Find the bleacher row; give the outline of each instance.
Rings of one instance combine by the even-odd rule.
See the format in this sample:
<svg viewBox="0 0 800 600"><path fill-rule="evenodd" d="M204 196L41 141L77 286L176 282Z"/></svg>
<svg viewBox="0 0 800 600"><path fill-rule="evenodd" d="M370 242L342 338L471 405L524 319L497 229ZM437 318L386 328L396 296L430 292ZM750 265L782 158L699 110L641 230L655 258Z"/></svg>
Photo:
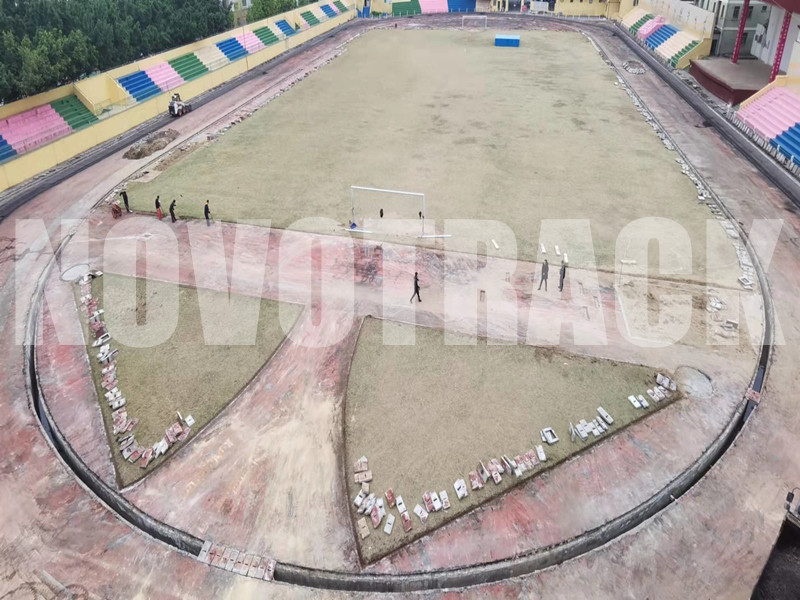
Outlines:
<svg viewBox="0 0 800 600"><path fill-rule="evenodd" d="M753 100L747 103L739 109L736 116L748 127L752 129L795 164L800 166L800 96L785 87L773 87Z"/></svg>
<svg viewBox="0 0 800 600"><path fill-rule="evenodd" d="M476 0L411 0L407 1L392 2L392 16L401 16L417 14L426 14L456 12L475 12L476 6Z"/></svg>
<svg viewBox="0 0 800 600"><path fill-rule="evenodd" d="M295 34L295 28L283 18L253 31L248 31L181 56L120 77L117 81L136 102L140 102L164 92L168 91L241 58L259 51L268 46ZM335 0L329 4L313 6L299 14L304 22L298 23L299 30L307 29L348 10L340 0Z"/></svg>
<svg viewBox="0 0 800 600"><path fill-rule="evenodd" d="M0 163L83 128L97 121L97 119L74 94L0 120Z"/></svg>
<svg viewBox="0 0 800 600"><path fill-rule="evenodd" d="M681 58L697 46L701 42L697 38L665 22L662 16L648 13L643 8L636 8L628 13L622 20L622 24L638 39L644 43L659 56L671 66L676 67Z"/></svg>
<svg viewBox="0 0 800 600"><path fill-rule="evenodd" d="M256 30L245 32L171 60L159 63L121 77L117 81L135 101L139 102L172 89L214 70L295 34L295 28L283 18ZM99 120L74 94L0 120L0 163L81 129ZM306 29L348 10L341 0L335 0L329 4L313 6L300 14L305 24L299 24L299 29Z"/></svg>

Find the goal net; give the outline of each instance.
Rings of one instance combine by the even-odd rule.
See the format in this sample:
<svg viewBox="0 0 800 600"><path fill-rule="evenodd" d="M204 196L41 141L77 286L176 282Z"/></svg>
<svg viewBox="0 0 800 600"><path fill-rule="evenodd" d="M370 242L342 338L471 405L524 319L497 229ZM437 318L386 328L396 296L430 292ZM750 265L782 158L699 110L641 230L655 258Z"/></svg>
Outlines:
<svg viewBox="0 0 800 600"><path fill-rule="evenodd" d="M351 209L349 220L349 229L356 232L393 234L394 235L425 236L425 197L423 193L358 186L350 186Z"/></svg>
<svg viewBox="0 0 800 600"><path fill-rule="evenodd" d="M488 27L488 17L485 15L467 15L462 17L461 29L464 29L468 27L486 30Z"/></svg>

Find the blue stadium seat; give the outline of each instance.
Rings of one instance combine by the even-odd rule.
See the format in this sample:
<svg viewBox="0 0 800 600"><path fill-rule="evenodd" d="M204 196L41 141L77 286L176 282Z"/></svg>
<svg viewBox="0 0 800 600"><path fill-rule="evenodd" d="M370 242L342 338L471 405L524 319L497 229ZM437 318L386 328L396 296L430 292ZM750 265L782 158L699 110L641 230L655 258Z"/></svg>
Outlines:
<svg viewBox="0 0 800 600"><path fill-rule="evenodd" d="M294 28L285 20L282 19L278 21L277 20L276 24L286 36L294 35L295 31Z"/></svg>
<svg viewBox="0 0 800 600"><path fill-rule="evenodd" d="M13 147L0 135L0 163L13 157L17 154Z"/></svg>
<svg viewBox="0 0 800 600"><path fill-rule="evenodd" d="M781 153L791 158L795 164L800 164L800 127L796 124L770 141L772 145L779 149Z"/></svg>
<svg viewBox="0 0 800 600"><path fill-rule="evenodd" d="M475 12L476 8L476 0L448 0L448 10L451 12Z"/></svg>
<svg viewBox="0 0 800 600"><path fill-rule="evenodd" d="M670 25L665 24L645 40L646 44L652 49L654 49L663 43L678 32L678 29Z"/></svg>
<svg viewBox="0 0 800 600"><path fill-rule="evenodd" d="M246 49L234 38L229 38L229 39L216 43L216 45L225 55L230 61L236 60L248 54Z"/></svg>
<svg viewBox="0 0 800 600"><path fill-rule="evenodd" d="M138 103L163 92L147 75L144 71L138 71L120 78L117 80L126 90L129 94L135 98Z"/></svg>
<svg viewBox="0 0 800 600"><path fill-rule="evenodd" d="M328 5L321 5L320 7L327 17L331 18L335 16L336 16L336 12Z"/></svg>

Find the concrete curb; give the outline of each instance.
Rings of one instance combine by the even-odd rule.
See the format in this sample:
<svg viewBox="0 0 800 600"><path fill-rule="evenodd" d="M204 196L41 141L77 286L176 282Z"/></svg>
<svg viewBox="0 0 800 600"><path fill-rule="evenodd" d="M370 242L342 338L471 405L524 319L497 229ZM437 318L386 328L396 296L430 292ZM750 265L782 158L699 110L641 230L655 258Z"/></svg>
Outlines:
<svg viewBox="0 0 800 600"><path fill-rule="evenodd" d="M349 591L406 592L475 586L529 574L587 553L632 530L654 516L698 483L723 455L742 429L746 404L743 400L729 423L705 451L690 467L648 500L604 525L558 545L511 559L456 569L405 574L378 575L321 570L277 562L274 580L307 587ZM87 487L122 518L145 533L182 551L198 554L203 542L187 533L158 521L137 508L99 479L76 454L53 421L39 387L36 371L36 325L42 303L44 283L55 262L55 255L39 279L27 325L25 365L30 397L43 428L61 457ZM701 101L681 82L672 77L670 71L623 34L622 38L631 49L693 108L713 125L727 141L800 207L800 185L768 157L757 152L754 146L723 118ZM740 231L757 272L765 301L765 329L759 364L754 379L760 379L759 391L766 378L772 342L774 316L772 302L764 272L744 232ZM613 25L544 16L548 20L617 32ZM720 202L723 211L731 218L728 209ZM532 18L521 14L518 18Z"/></svg>

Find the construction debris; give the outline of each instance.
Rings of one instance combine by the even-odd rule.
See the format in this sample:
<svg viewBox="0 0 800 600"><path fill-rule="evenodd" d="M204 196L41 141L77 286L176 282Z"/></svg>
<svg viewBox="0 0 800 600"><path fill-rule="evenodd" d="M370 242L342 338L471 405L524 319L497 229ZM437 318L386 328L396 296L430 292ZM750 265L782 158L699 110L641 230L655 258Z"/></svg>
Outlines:
<svg viewBox="0 0 800 600"><path fill-rule="evenodd" d="M363 517L357 521L357 526L358 532L362 540L369 536L370 532L366 522L366 519Z"/></svg>
<svg viewBox="0 0 800 600"><path fill-rule="evenodd" d="M460 500L468 496L466 484L464 479L457 479L454 484L454 489L456 493L459 500Z"/></svg>

